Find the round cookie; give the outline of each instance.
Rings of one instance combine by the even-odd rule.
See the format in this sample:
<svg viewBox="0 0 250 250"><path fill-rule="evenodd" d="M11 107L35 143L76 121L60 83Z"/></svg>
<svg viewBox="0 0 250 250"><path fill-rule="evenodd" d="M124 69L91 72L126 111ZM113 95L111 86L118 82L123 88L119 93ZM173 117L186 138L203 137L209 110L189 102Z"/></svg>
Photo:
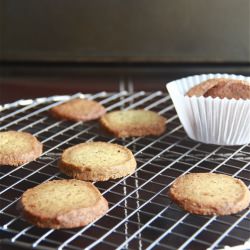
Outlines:
<svg viewBox="0 0 250 250"><path fill-rule="evenodd" d="M82 180L97 181L104 181L106 180L120 178L130 174L134 173L136 166L136 162L132 152L128 149L122 146L115 144L103 142L89 142L85 143L82 143L71 147L65 150L62 155L59 163L59 167L62 172L67 175L74 178Z"/></svg>
<svg viewBox="0 0 250 250"><path fill-rule="evenodd" d="M50 111L54 117L61 119L63 119L73 121L86 121L98 119L100 117L106 112L105 108L99 103L95 101L91 100L81 99L74 99L67 102L61 104L52 108Z"/></svg>
<svg viewBox="0 0 250 250"><path fill-rule="evenodd" d="M42 153L42 143L41 143L32 135L28 133L24 132L11 131L7 131L5 132L0 132L0 165L4 165L17 166L27 163L34 160L39 157Z"/></svg>
<svg viewBox="0 0 250 250"><path fill-rule="evenodd" d="M250 193L248 189L244 183L240 180L226 175L221 174L209 173L191 173L177 178L169 190L169 194L173 201L174 201L184 209L191 213L203 215L227 215L236 213L244 209L249 205L250 199Z"/></svg>
<svg viewBox="0 0 250 250"><path fill-rule="evenodd" d="M108 204L106 200L92 183L75 180L54 180L43 183L33 188L26 190L23 194L18 204L18 209L21 210L22 215L31 223L43 228L53 228L57 229L62 228L73 228L86 225L105 214L108 209Z"/></svg>
<svg viewBox="0 0 250 250"><path fill-rule="evenodd" d="M160 135L165 131L166 127L165 122L166 124L166 119L155 112L141 109L133 110L115 111L108 113L101 117L100 122L102 126L117 137L145 136L150 135Z"/></svg>

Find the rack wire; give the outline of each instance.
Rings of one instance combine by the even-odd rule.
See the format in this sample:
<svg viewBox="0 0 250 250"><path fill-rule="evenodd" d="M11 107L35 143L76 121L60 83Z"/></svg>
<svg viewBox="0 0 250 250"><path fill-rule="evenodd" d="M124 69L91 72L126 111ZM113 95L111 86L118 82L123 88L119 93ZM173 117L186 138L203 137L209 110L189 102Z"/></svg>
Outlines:
<svg viewBox="0 0 250 250"><path fill-rule="evenodd" d="M21 100L14 103L1 106L0 130L16 130L29 132L36 136L44 145L44 153L39 159L15 168L7 166L0 166L0 175L1 247L7 244L39 249L133 249L222 249L226 246L242 245L240 249L249 249L250 227L250 212L246 210L234 215L218 217L200 216L187 213L170 201L167 191L169 187L178 176L192 172L212 172L228 174L243 180L249 188L250 181L250 145L231 147L208 145L190 140L186 135L179 121L172 103L168 95L159 91L151 93L140 92L132 93L122 91L118 93L111 93L101 92L94 95L84 95L80 93L70 96L59 96L29 100ZM16 209L17 202L24 191L45 181L56 179L66 179L67 177L58 171L57 162L63 150L73 145L90 140L113 142L123 145L131 149L135 156L138 164L136 172L130 176L115 180L95 183L109 203L109 211L105 216L82 228L64 230L42 229L28 223L21 217ZM72 122L56 120L49 115L48 110L58 104L77 97L97 100L105 106L107 110L141 108L153 110L164 116L168 119L166 132L158 137L145 137L121 139L115 138L101 130L97 122Z"/></svg>

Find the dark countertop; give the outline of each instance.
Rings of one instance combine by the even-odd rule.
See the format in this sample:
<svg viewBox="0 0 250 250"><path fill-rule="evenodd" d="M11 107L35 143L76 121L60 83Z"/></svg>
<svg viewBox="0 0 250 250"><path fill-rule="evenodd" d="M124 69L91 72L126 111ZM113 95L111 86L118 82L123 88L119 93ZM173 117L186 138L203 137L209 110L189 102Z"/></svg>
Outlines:
<svg viewBox="0 0 250 250"><path fill-rule="evenodd" d="M250 64L180 64L150 63L136 63L132 64L120 63L94 63L90 64L72 63L63 64L55 63L2 63L0 66L1 70L0 75L0 103L8 103L20 99L26 99L45 96L69 94L73 94L77 92L90 93L101 91L116 92L122 88L127 89L129 84L132 85L134 90L140 90L151 91L160 90L165 91L165 84L172 80L191 75L206 73L230 73L235 74L250 75Z"/></svg>

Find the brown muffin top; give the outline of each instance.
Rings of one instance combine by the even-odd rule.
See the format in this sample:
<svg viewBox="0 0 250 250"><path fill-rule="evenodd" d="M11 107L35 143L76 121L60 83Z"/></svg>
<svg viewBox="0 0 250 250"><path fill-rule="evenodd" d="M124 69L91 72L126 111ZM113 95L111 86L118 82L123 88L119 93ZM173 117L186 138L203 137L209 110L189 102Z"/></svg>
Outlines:
<svg viewBox="0 0 250 250"><path fill-rule="evenodd" d="M237 99L235 100L241 99L245 100L250 99L250 83L246 81L233 79L221 78L213 78L215 79L210 79L200 83L189 90L186 94L186 95L190 97L193 96L201 96L208 97L210 96L214 98L218 97L220 98Z"/></svg>

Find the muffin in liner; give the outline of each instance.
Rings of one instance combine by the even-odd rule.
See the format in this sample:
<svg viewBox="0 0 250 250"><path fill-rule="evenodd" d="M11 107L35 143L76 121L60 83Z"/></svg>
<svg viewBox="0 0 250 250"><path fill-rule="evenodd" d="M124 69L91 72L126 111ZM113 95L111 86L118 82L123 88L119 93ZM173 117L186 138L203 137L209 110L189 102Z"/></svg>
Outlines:
<svg viewBox="0 0 250 250"><path fill-rule="evenodd" d="M250 81L250 77L245 77L240 75L226 74L204 74L202 75L197 75L184 78L170 82L166 86L174 105L180 120L188 136L194 140L209 144L226 145L242 145L250 143L250 100L235 99L204 97L202 96L198 97L194 96L190 97L186 96L187 91L194 86L199 84L202 82L212 78L227 78L241 80Z"/></svg>

